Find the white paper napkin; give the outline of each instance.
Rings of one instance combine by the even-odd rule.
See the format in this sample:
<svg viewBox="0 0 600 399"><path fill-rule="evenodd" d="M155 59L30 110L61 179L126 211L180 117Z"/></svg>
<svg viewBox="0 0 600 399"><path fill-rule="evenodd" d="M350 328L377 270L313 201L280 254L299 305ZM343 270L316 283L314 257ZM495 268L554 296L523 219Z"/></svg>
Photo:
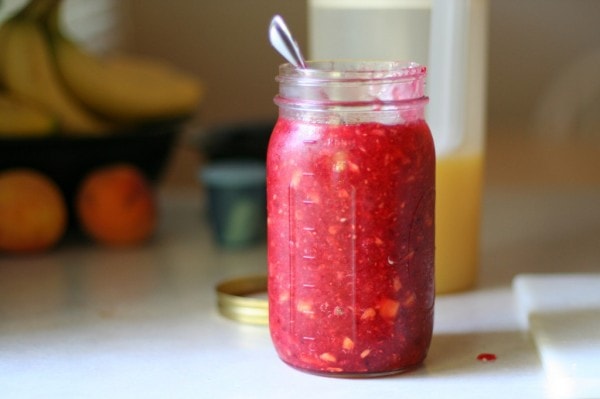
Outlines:
<svg viewBox="0 0 600 399"><path fill-rule="evenodd" d="M524 328L529 328L538 350L549 383L549 392L558 397L581 398L600 398L600 274L531 274L517 276L513 282L513 290L518 306L519 318Z"/></svg>

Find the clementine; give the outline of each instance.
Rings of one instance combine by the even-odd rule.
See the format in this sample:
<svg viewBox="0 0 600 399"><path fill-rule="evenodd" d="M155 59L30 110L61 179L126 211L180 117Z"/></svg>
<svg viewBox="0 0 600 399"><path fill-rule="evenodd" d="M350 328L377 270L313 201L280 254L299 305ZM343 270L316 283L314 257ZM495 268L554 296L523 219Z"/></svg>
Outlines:
<svg viewBox="0 0 600 399"><path fill-rule="evenodd" d="M54 246L62 237L66 229L68 216L65 200L58 186L49 178L43 174L32 169L20 168L6 170L0 173L0 250L17 253L22 252L38 252L46 250Z"/></svg>
<svg viewBox="0 0 600 399"><path fill-rule="evenodd" d="M99 168L86 176L75 197L75 211L82 229L92 238L103 244L113 246L129 246L139 244L149 238L155 229L157 218L157 207L153 190L150 184L140 170L131 164L115 164Z"/></svg>

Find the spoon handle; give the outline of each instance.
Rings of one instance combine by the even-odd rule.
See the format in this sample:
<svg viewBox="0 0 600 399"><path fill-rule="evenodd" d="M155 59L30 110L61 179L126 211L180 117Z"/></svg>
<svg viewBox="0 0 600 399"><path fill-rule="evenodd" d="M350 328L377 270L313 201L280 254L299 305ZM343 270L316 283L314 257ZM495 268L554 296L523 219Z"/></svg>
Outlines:
<svg viewBox="0 0 600 399"><path fill-rule="evenodd" d="M298 68L306 68L305 62L297 43L293 38L283 19L280 15L276 15L272 18L269 30L269 37L271 45L288 61Z"/></svg>

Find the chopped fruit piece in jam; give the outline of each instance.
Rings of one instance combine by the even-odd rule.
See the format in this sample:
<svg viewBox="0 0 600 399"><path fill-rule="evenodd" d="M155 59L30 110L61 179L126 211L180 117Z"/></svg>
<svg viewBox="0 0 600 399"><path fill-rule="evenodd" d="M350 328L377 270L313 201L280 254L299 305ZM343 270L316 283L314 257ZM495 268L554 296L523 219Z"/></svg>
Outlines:
<svg viewBox="0 0 600 399"><path fill-rule="evenodd" d="M312 303L308 301L298 301L296 308L299 313L307 314L311 314L315 312L313 312Z"/></svg>
<svg viewBox="0 0 600 399"><path fill-rule="evenodd" d="M343 349L344 349L348 351L353 350L355 345L353 340L348 337L345 337L342 344Z"/></svg>
<svg viewBox="0 0 600 399"><path fill-rule="evenodd" d="M402 288L402 284L399 278L398 277L394 277L393 282L393 289L396 293L398 291Z"/></svg>
<svg viewBox="0 0 600 399"><path fill-rule="evenodd" d="M333 363L337 361L336 357L332 354L327 352L325 353L323 353L318 357L322 360L326 362Z"/></svg>
<svg viewBox="0 0 600 399"><path fill-rule="evenodd" d="M435 160L432 138L423 119L398 125L366 123L352 125L318 124L280 118L272 134L268 155L268 169L267 178L268 218L269 307L271 335L279 356L287 363L300 369L325 374L369 375L403 370L420 364L426 356L431 337L433 321L434 184Z"/></svg>
<svg viewBox="0 0 600 399"><path fill-rule="evenodd" d="M405 307L409 307L413 306L416 302L416 295L414 292L410 292L405 298L402 302L402 306Z"/></svg>
<svg viewBox="0 0 600 399"><path fill-rule="evenodd" d="M386 298L381 301L379 309L379 313L383 319L392 319L396 318L400 304L397 300L394 300Z"/></svg>
<svg viewBox="0 0 600 399"><path fill-rule="evenodd" d="M361 320L370 320L374 319L377 313L374 308L368 308L363 312L361 316Z"/></svg>

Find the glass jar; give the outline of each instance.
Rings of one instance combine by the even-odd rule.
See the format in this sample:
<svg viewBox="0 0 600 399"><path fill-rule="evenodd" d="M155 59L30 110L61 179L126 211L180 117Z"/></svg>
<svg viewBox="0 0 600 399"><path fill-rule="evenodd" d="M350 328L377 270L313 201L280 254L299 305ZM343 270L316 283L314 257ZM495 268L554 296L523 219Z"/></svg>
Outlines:
<svg viewBox="0 0 600 399"><path fill-rule="evenodd" d="M434 297L434 236L435 158L432 136L424 117L426 68L413 63L350 61L308 62L308 69L298 69L288 64L281 65L278 78L280 94L274 99L279 108L279 117L270 140L267 158L267 175L269 322L272 339L281 360L296 368L318 374L345 376L376 376L400 372L418 366L426 357L432 334Z"/></svg>

